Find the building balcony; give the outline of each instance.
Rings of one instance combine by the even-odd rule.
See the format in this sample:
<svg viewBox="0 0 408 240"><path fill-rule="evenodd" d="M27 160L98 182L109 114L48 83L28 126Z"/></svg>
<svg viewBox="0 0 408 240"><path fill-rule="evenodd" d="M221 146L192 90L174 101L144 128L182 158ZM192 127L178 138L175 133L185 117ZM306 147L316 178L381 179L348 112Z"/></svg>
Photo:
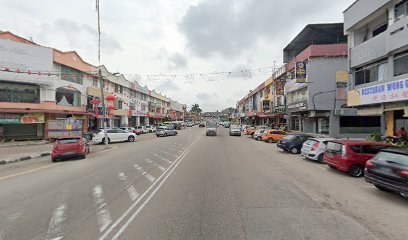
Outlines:
<svg viewBox="0 0 408 240"><path fill-rule="evenodd" d="M364 64L380 58L387 55L386 40L387 42L387 31L386 31L354 47L350 51L350 67L352 68L360 65L364 65Z"/></svg>

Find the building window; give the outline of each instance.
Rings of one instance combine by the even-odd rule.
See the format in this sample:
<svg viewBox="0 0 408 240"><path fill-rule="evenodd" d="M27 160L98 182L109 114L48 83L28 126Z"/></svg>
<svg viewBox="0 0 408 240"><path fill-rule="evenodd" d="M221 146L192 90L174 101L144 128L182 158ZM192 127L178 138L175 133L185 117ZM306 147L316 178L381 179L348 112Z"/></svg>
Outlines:
<svg viewBox="0 0 408 240"><path fill-rule="evenodd" d="M115 90L115 92L119 92L119 85L118 84L114 84L115 88L114 92Z"/></svg>
<svg viewBox="0 0 408 240"><path fill-rule="evenodd" d="M123 86L121 85L119 85L119 91L122 95L123 93Z"/></svg>
<svg viewBox="0 0 408 240"><path fill-rule="evenodd" d="M61 65L61 79L75 83L82 84L83 84L83 76L82 72L64 65Z"/></svg>
<svg viewBox="0 0 408 240"><path fill-rule="evenodd" d="M343 134L370 134L381 133L381 117L379 116L344 116L340 117L340 133Z"/></svg>
<svg viewBox="0 0 408 240"><path fill-rule="evenodd" d="M122 109L122 106L123 104L121 100L117 100L115 108L118 109Z"/></svg>
<svg viewBox="0 0 408 240"><path fill-rule="evenodd" d="M58 88L56 91L56 104L62 106L69 106L80 107L81 105L81 94L79 91L70 89L68 88Z"/></svg>
<svg viewBox="0 0 408 240"><path fill-rule="evenodd" d="M379 26L375 29L373 30L372 35L374 37L380 34L381 33L386 31L388 27L388 23L385 23Z"/></svg>
<svg viewBox="0 0 408 240"><path fill-rule="evenodd" d="M0 102L26 103L39 103L40 101L40 87L36 85L30 84L15 83L9 82L2 82L4 81L0 82Z"/></svg>
<svg viewBox="0 0 408 240"><path fill-rule="evenodd" d="M93 77L92 80L92 86L98 87L98 79L95 77Z"/></svg>
<svg viewBox="0 0 408 240"><path fill-rule="evenodd" d="M401 53L394 56L394 76L398 76L400 75L407 74L408 72L408 50L407 52Z"/></svg>
<svg viewBox="0 0 408 240"><path fill-rule="evenodd" d="M408 0L404 0L395 5L395 9L394 11L395 15L395 19L398 20L399 20L399 18L406 16L408 12Z"/></svg>
<svg viewBox="0 0 408 240"><path fill-rule="evenodd" d="M142 112L146 111L146 106L147 105L143 104L141 106L141 111L144 111Z"/></svg>
<svg viewBox="0 0 408 240"><path fill-rule="evenodd" d="M386 61L382 61L362 67L356 69L355 74L355 86L368 83L373 82L386 80L388 76L388 62Z"/></svg>

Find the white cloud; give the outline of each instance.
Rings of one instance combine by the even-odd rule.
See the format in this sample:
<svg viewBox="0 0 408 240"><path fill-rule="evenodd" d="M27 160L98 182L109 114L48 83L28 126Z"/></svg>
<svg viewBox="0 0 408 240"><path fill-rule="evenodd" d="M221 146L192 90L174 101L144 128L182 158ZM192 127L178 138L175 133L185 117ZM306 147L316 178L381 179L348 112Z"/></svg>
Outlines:
<svg viewBox="0 0 408 240"><path fill-rule="evenodd" d="M194 80L187 83L184 75L188 73L205 73L217 71L239 71L244 68L256 68L273 65L274 59L278 66L282 60L282 49L306 24L325 22L342 22L342 12L353 0L327 2L327 0L295 0L291 1L263 0L144 0L137 1L127 0L118 1L112 0L103 0L101 4L102 54L102 63L109 69L127 74L140 74L142 83L190 106L196 102L206 111L220 110L233 105L248 92L269 76L254 71L252 80L244 81L239 73L223 81L217 82L206 82L198 75L194 75ZM97 64L97 51L95 1L85 1L81 0L61 1L38 0L34 1L18 0L0 0L2 16L0 20L0 30L12 32L26 38L32 37L37 43L63 50L76 50L83 59L93 64ZM146 74L179 74L179 77L152 82L146 79Z"/></svg>

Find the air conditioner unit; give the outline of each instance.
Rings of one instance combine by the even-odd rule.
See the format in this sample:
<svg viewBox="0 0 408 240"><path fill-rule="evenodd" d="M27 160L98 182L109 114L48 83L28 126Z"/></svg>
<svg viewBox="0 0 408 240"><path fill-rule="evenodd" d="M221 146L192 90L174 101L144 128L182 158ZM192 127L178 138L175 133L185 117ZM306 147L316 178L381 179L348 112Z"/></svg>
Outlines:
<svg viewBox="0 0 408 240"><path fill-rule="evenodd" d="M344 109L335 109L334 115L339 116L344 114Z"/></svg>

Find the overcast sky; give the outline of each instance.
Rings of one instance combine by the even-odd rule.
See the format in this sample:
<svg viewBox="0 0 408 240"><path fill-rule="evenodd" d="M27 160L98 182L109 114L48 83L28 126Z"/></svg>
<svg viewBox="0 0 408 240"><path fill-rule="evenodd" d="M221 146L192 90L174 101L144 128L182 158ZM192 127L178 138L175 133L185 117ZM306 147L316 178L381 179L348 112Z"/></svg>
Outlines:
<svg viewBox="0 0 408 240"><path fill-rule="evenodd" d="M112 72L120 72L130 79L138 81L182 103L189 104L198 103L204 111L214 111L233 106L252 89L268 78L269 73L268 69L259 71L259 68L282 64L282 50L308 23L327 23L344 21L342 13L354 0L292 0L288 1L276 0L100 0L101 10L102 45L102 63ZM0 0L0 31L9 31L26 38L31 38L37 43L65 51L76 50L86 62L97 65L97 45L95 0ZM240 70L251 69L251 78L243 78ZM236 74L201 74L199 73L231 72ZM156 76L162 74L168 76Z"/></svg>

